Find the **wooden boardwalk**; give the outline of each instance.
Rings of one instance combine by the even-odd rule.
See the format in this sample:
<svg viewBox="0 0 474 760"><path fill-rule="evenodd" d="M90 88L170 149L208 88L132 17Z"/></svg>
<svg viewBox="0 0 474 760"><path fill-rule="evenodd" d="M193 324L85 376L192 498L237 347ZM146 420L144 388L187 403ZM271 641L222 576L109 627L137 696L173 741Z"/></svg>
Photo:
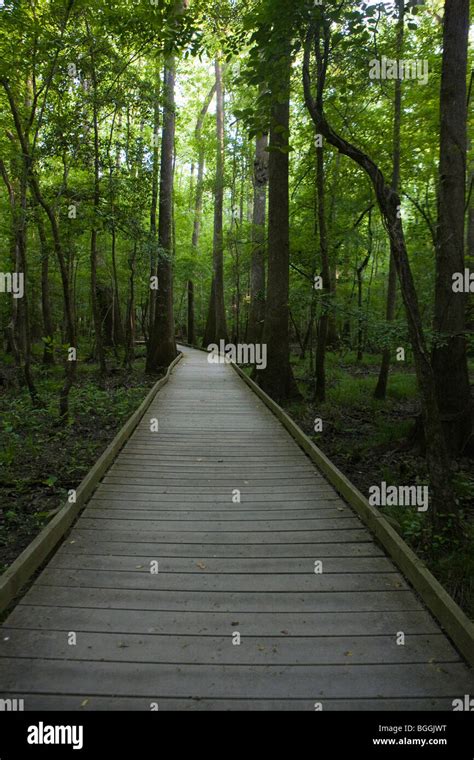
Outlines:
<svg viewBox="0 0 474 760"><path fill-rule="evenodd" d="M70 534L3 625L0 640L0 697L25 698L25 709L206 709L314 709L317 702L323 709L452 710L452 700L474 692L471 673L426 609L372 537L276 419L229 366L209 365L205 354L185 348L186 354L103 480ZM150 432L150 418L158 418L159 432ZM396 645L399 632L405 633L405 645ZM322 562L323 573L314 573L317 561Z"/></svg>

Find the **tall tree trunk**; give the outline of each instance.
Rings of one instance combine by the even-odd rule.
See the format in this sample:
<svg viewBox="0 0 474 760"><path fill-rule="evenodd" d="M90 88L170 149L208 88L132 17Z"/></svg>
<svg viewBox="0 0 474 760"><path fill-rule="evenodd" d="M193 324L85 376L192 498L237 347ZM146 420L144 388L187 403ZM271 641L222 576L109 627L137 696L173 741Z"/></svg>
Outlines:
<svg viewBox="0 0 474 760"><path fill-rule="evenodd" d="M133 251L129 261L130 276L129 278L130 286L127 310L125 337L125 347L124 366L131 369L132 367L134 356L135 330L135 277L137 246L136 241L133 247Z"/></svg>
<svg viewBox="0 0 474 760"><path fill-rule="evenodd" d="M197 120L195 131L195 139L198 150L198 167L194 203L194 216L192 238L192 246L193 254L197 255L198 250L201 226L204 186L205 148L202 139L202 132L206 116L213 98L216 92L216 83L214 83L209 92L205 100ZM195 326L194 303L194 282L190 279L188 283L187 320L187 338L189 343L193 345L196 341Z"/></svg>
<svg viewBox="0 0 474 760"><path fill-rule="evenodd" d="M43 335L46 340L43 353L43 364L48 365L54 364L54 354L53 345L54 329L52 317L49 284L49 247L43 221L38 208L37 217L37 226L40 243L41 255L41 294L43 329Z"/></svg>
<svg viewBox="0 0 474 760"><path fill-rule="evenodd" d="M174 148L176 115L175 114L175 61L173 55L168 55L165 63L163 88L164 100L161 156L160 177L158 242L159 246L158 263L158 287L154 322L149 341L146 372L160 372L169 366L176 356L175 330L173 300L173 209L174 187Z"/></svg>
<svg viewBox="0 0 474 760"><path fill-rule="evenodd" d="M120 293L119 288L116 255L116 232L115 219L112 222L112 231L111 235L112 239L111 248L112 270L113 290L113 316L112 325L113 333L112 332L114 348L118 345L123 345L124 341L124 334L120 301ZM114 213L114 208L112 208L112 213Z"/></svg>
<svg viewBox="0 0 474 760"><path fill-rule="evenodd" d="M323 293L320 318L318 324L316 354L315 361L316 365L315 386L315 400L322 402L326 400L326 376L325 367L329 320L329 301L331 294L331 280L329 262L329 255L325 209L325 182L324 159L324 147L317 147L317 212L319 235L319 243L322 269Z"/></svg>
<svg viewBox="0 0 474 760"><path fill-rule="evenodd" d="M153 106L154 115L153 122L153 142L152 165L152 186L150 212L150 236L151 240L150 257L150 278L157 276L158 254L157 246L158 242L157 237L158 184L159 176L159 152L158 137L160 125L160 77L157 72ZM152 334L155 320L157 291L150 288L149 293L149 333Z"/></svg>
<svg viewBox="0 0 474 760"><path fill-rule="evenodd" d="M358 302L358 328L357 351L357 361L361 362L363 358L364 334L363 300L363 280L364 272L368 265L372 254L373 241L372 224L371 226L372 216L372 209L370 209L368 213L368 247L367 254L361 265L357 267Z"/></svg>
<svg viewBox="0 0 474 760"><path fill-rule="evenodd" d="M18 224L19 262L20 265L19 272L23 273L24 281L24 291L23 296L20 300L22 339L24 359L24 373L26 384L28 388L32 402L36 404L38 396L32 373L31 364L31 335L29 309L29 301L27 289L28 274L27 257L27 211L28 165L26 160L24 160L21 167L19 217Z"/></svg>
<svg viewBox="0 0 474 760"><path fill-rule="evenodd" d="M11 214L10 235L10 258L13 271L19 272L21 267L20 260L20 254L17 227L17 220L18 216L17 207L17 199L13 181L9 176L6 167L0 158L0 173L3 179L8 193ZM19 343L19 321L20 315L18 299L11 298L11 318L5 330L5 334L7 342L7 353L11 353L14 359L19 381L22 381L22 362ZM15 167L12 160L12 169L11 174L13 175Z"/></svg>
<svg viewBox="0 0 474 760"><path fill-rule="evenodd" d="M213 274L208 315L203 344L204 348L211 344L218 343L221 339L227 342L228 338L224 299L224 285L223 262L224 249L223 230L224 180L224 158L225 144L224 121L224 96L222 76L222 66L218 57L215 61L216 91L216 122L217 144L214 208Z"/></svg>
<svg viewBox="0 0 474 760"><path fill-rule="evenodd" d="M401 149L402 90L402 79L396 79L395 84L393 142L393 163L392 188L395 193L399 193L400 177ZM396 312L397 272L393 252L391 248L387 291L386 314L386 321L389 325L394 321ZM388 380L391 362L391 347L386 347L383 352L378 380L374 393L375 399L385 400L387 392ZM396 56L397 60L402 59L404 44L405 0L397 0L398 14Z"/></svg>
<svg viewBox="0 0 474 760"><path fill-rule="evenodd" d="M322 97L317 100L313 99L310 72L311 52L315 36L314 29L310 28L306 37L303 70L303 80L306 106L317 128L332 145L359 165L368 175L373 185L378 203L390 240L400 284L414 356L427 444L427 459L431 488L431 507L435 526L443 526L443 517L448 515L452 518L448 523L453 530L458 528L458 512L452 486L452 474L449 457L443 433L437 398L435 379L423 331L418 299L409 262L402 221L399 214L400 198L387 181L377 164L364 152L335 132L324 115ZM330 23L324 21L324 41L326 62L330 47Z"/></svg>
<svg viewBox="0 0 474 760"><path fill-rule="evenodd" d="M289 267L290 263L289 228L289 152L290 118L290 85L291 63L289 56L282 64L280 90L272 108L270 131L269 175L268 242L268 280L263 337L263 342L267 347L267 367L258 371L257 375L261 388L276 400L282 400L298 394L290 362L289 329Z"/></svg>
<svg viewBox="0 0 474 760"><path fill-rule="evenodd" d="M93 182L93 212L90 245L90 252L91 300L95 339L95 351L99 364L101 374L107 374L101 315L98 294L98 283L97 276L98 260L97 246L100 198L100 166L98 112L98 97L94 46L96 41L90 36L91 73L93 92L93 169L94 173ZM89 37L90 32L88 27Z"/></svg>
<svg viewBox="0 0 474 760"><path fill-rule="evenodd" d="M268 134L256 138L253 182L254 194L252 229L252 243L250 289L250 306L247 333L247 340L251 343L260 343L263 331L265 311L265 238L266 206L268 178Z"/></svg>
<svg viewBox="0 0 474 760"><path fill-rule="evenodd" d="M337 254L338 246L331 245L332 254L330 264L330 275L331 293L333 304L329 314L327 340L327 348L336 348L339 344L340 340L337 321L337 316L335 308L336 300L337 278ZM334 172L335 175L331 190L331 198L329 214L329 241L333 240L337 205L337 199L339 196L339 183L341 156L338 152L336 158L336 164Z"/></svg>
<svg viewBox="0 0 474 760"><path fill-rule="evenodd" d="M445 6L443 59L441 85L441 117L436 278L434 321L435 332L441 337L441 343L435 346L433 353L433 363L438 399L447 445L453 456L461 453L472 434L472 406L466 349L465 326L467 295L453 292L453 274L465 272L464 246L466 189L467 111L466 105L467 93L466 83L469 18L469 0L446 0Z"/></svg>

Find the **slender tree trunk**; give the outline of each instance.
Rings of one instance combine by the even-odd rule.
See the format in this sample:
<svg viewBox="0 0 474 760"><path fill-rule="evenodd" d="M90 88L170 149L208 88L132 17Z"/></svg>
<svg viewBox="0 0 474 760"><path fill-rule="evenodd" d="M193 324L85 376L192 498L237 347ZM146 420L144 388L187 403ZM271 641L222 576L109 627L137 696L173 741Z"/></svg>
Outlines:
<svg viewBox="0 0 474 760"><path fill-rule="evenodd" d="M204 348L211 344L218 343L221 339L227 342L228 337L224 299L224 284L223 261L224 250L223 229L224 175L224 158L225 144L224 121L224 96L222 76L222 66L218 57L215 62L216 88L216 121L217 143L216 170L214 208L213 274L208 316L203 344Z"/></svg>
<svg viewBox="0 0 474 760"><path fill-rule="evenodd" d="M401 149L402 92L402 79L396 79L395 84L393 141L393 164L392 187L395 193L399 193L400 177ZM396 312L397 274L393 251L391 249L387 290L386 315L386 321L389 325L394 321ZM377 385L374 392L374 398L381 400L386 399L389 374L391 362L391 347L386 347L383 352ZM397 0L398 14L397 37L397 51L396 58L400 60L403 56L404 41L405 0Z"/></svg>
<svg viewBox="0 0 474 760"><path fill-rule="evenodd" d="M51 304L49 286L49 248L43 220L38 209L37 218L37 226L40 243L41 255L41 294L43 329L43 333L46 340L43 353L43 365L54 365L54 352L53 347L54 329L52 317Z"/></svg>
<svg viewBox="0 0 474 760"><path fill-rule="evenodd" d="M18 216L17 207L17 199L13 181L9 176L6 167L0 158L0 172L4 181L8 193L10 206L11 220L9 233L10 243L10 255L13 271L20 272L20 255L17 228L17 220ZM11 318L5 330L5 334L7 341L7 353L12 353L19 380L22 380L21 357L20 348L18 344L19 332L19 308L18 299L11 298ZM12 161L12 177L14 167Z"/></svg>
<svg viewBox="0 0 474 760"><path fill-rule="evenodd" d="M257 375L261 388L278 401L297 395L297 389L290 362L289 329L289 143L290 113L290 84L291 62L289 56L283 65L279 96L272 109L270 133L268 233L268 280L263 338L263 342L267 347L267 367L258 371Z"/></svg>
<svg viewBox="0 0 474 760"><path fill-rule="evenodd" d="M316 350L315 400L322 402L326 400L326 376L325 367L329 320L329 299L331 295L331 282L329 262L329 256L325 210L325 182L324 159L324 147L317 147L317 212L319 235L319 241L322 269L323 293L320 317L318 327L318 336Z"/></svg>
<svg viewBox="0 0 474 760"><path fill-rule="evenodd" d="M137 244L135 241L132 254L129 260L130 275L129 280L130 286L128 303L127 308L127 312L125 336L125 347L124 366L131 370L134 358L135 330L135 275L137 248Z"/></svg>
<svg viewBox="0 0 474 760"><path fill-rule="evenodd" d="M365 270L369 263L372 253L372 245L373 237L371 221L372 217L372 211L370 209L368 219L368 250L365 259L357 269L358 301L358 329L357 352L357 361L361 362L363 358L364 336L363 298L363 278Z"/></svg>
<svg viewBox="0 0 474 760"><path fill-rule="evenodd" d="M193 280L189 280L187 284L187 335L188 343L194 345L196 341L195 326L195 313L194 309L195 297L194 284Z"/></svg>
<svg viewBox="0 0 474 760"><path fill-rule="evenodd" d="M93 165L94 169L93 190L93 213L90 246L91 290L91 299L95 339L95 351L99 364L101 374L107 373L100 308L98 296L98 282L97 275L98 261L97 246L100 197L100 166L98 112L98 99L95 60L95 56L93 48L95 41L91 38L91 64L93 95Z"/></svg>
<svg viewBox="0 0 474 760"><path fill-rule="evenodd" d="M333 304L329 314L327 340L327 348L336 348L339 344L340 340L339 336L336 311L335 312L337 281L337 258L336 258L338 247L333 245L331 246L332 254L330 264L330 275L331 293ZM329 215L329 241L333 240L337 205L337 199L339 196L339 183L341 156L337 153L336 158L335 175L331 190L331 199Z"/></svg>
<svg viewBox="0 0 474 760"><path fill-rule="evenodd" d="M192 249L195 256L197 255L199 243L201 226L204 189L205 149L202 140L202 132L206 116L213 98L216 92L216 83L214 83L209 92L205 100L198 118L195 129L195 139L198 150L198 166L194 204L194 217L192 239ZM188 283L187 336L188 342L193 345L196 343L194 305L194 282L190 279Z"/></svg>
<svg viewBox="0 0 474 760"><path fill-rule="evenodd" d="M433 350L433 363L438 399L447 445L453 456L461 452L472 435L472 406L465 337L467 294L453 292L453 274L465 272L464 246L466 189L467 111L466 105L467 95L466 83L469 21L469 0L445 0L444 41L441 87L441 118L436 276L434 328L441 341Z"/></svg>
<svg viewBox="0 0 474 760"><path fill-rule="evenodd" d="M163 90L165 103L163 111L163 120L160 177L158 241L159 245L158 266L158 287L154 322L149 341L147 360L147 372L160 372L169 366L176 356L175 328L173 302L173 224L174 168L175 112L175 61L173 55L168 55L165 65Z"/></svg>
<svg viewBox="0 0 474 760"><path fill-rule="evenodd" d="M120 295L118 277L116 255L116 233L115 220L112 223L112 231L111 235L112 239L111 248L112 270L113 286L113 346L123 345L124 341L124 335L120 302ZM115 212L113 208L111 212Z"/></svg>
<svg viewBox="0 0 474 760"><path fill-rule="evenodd" d="M158 255L157 224L158 194L159 168L159 151L158 138L160 126L160 107L159 103L160 93L160 77L158 73L156 75L156 83L153 106L154 115L153 124L153 145L152 168L152 185L150 215L150 236L151 240L150 259L150 278L157 276ZM152 334L155 321L157 291L153 289L149 289L149 333Z"/></svg>
<svg viewBox="0 0 474 760"><path fill-rule="evenodd" d="M250 293L250 304L247 339L251 343L260 343L263 331L265 311L265 230L268 177L268 134L256 138L253 184L254 190L253 216L252 223L252 243Z"/></svg>

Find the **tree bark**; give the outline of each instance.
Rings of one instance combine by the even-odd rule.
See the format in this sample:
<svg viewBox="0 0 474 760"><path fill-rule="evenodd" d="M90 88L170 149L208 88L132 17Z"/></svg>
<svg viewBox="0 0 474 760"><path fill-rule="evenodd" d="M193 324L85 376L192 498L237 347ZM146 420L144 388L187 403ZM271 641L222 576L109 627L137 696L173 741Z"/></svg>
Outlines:
<svg viewBox="0 0 474 760"><path fill-rule="evenodd" d="M150 241L151 245L150 254L150 278L157 276L158 255L157 224L158 195L159 193L158 183L159 177L159 155L158 136L160 125L160 107L159 103L160 91L160 78L158 74L156 76L156 90L154 94L153 110L154 114L153 125L153 141L152 168L152 185L150 215ZM156 298L157 294L156 290L150 289L149 294L149 333L152 334L156 311Z"/></svg>
<svg viewBox="0 0 474 760"><path fill-rule="evenodd" d="M396 79L395 84L393 142L393 163L392 186L395 193L399 193L400 177L401 151L402 90L402 79ZM386 321L389 325L394 321L396 312L397 274L393 252L391 248L387 291L386 314ZM383 352L377 385L374 392L374 398L381 400L386 399L389 374L391 362L391 347L386 347ZM398 13L397 36L397 50L396 57L398 61L403 57L405 21L405 0L397 0Z"/></svg>
<svg viewBox="0 0 474 760"><path fill-rule="evenodd" d="M97 266L97 253L98 219L100 200L100 166L98 112L98 100L95 55L94 49L95 41L90 34L89 25L87 24L88 32L90 39L91 73L93 93L92 92L93 110L93 204L91 238L90 236L91 300L95 339L95 351L99 364L101 374L107 373L101 317L98 293Z"/></svg>
<svg viewBox="0 0 474 760"><path fill-rule="evenodd" d="M137 246L136 241L133 247L133 252L129 259L130 278L129 276L130 288L127 309L125 336L125 347L124 366L131 369L133 364L134 356L135 330L135 277Z"/></svg>
<svg viewBox="0 0 474 760"><path fill-rule="evenodd" d="M224 158L225 144L224 121L224 96L222 76L222 66L218 57L215 61L216 89L216 126L217 140L216 173L214 200L214 231L213 254L213 276L207 321L203 344L204 348L221 340L227 341L228 337L224 299L224 285L223 262L224 247L223 234L224 173Z"/></svg>
<svg viewBox="0 0 474 760"><path fill-rule="evenodd" d="M37 226L40 243L41 255L41 294L43 329L43 333L46 340L43 353L43 365L54 365L54 352L53 347L54 329L52 317L51 304L49 286L49 248L43 220L38 209L37 220Z"/></svg>
<svg viewBox="0 0 474 760"><path fill-rule="evenodd" d="M159 249L158 256L158 286L154 324L150 336L146 366L147 372L154 373L162 371L169 366L176 356L175 327L173 301L173 216L174 170L175 110L175 61L173 55L168 55L165 65L163 90L164 100L160 176L158 240Z"/></svg>
<svg viewBox="0 0 474 760"><path fill-rule="evenodd" d="M372 254L373 243L372 220L372 210L370 210L368 217L368 247L367 254L361 265L357 267L358 303L358 325L357 348L357 361L361 362L363 358L364 336L364 325L362 309L363 309L363 278L364 272L368 265Z"/></svg>
<svg viewBox="0 0 474 760"><path fill-rule="evenodd" d="M252 243L250 289L250 305L247 332L247 340L251 343L259 343L262 337L264 324L265 308L265 235L266 209L268 178L268 134L256 138L253 182L254 192L252 227Z"/></svg>
<svg viewBox="0 0 474 760"><path fill-rule="evenodd" d="M216 83L214 83L209 92L205 100L197 120L195 131L195 139L198 150L198 168L195 192L194 209L194 215L192 239L192 248L194 255L197 255L198 250L201 226L204 186L205 150L202 140L202 131L205 119L211 103L216 91ZM192 345L196 343L194 304L194 282L190 279L188 283L187 336L188 342Z"/></svg>
<svg viewBox="0 0 474 760"><path fill-rule="evenodd" d="M467 90L466 85L469 18L469 0L446 0L445 6L443 59L441 85L441 116L436 277L434 320L434 329L440 339L433 351L433 363L438 399L447 444L452 455L459 455L472 435L472 407L465 338L467 294L453 293L453 274L465 272L464 246L466 189L467 111Z"/></svg>
<svg viewBox="0 0 474 760"><path fill-rule="evenodd" d="M282 64L282 75L280 81L280 92L276 98L272 108L270 131L268 233L268 280L263 337L263 342L267 347L267 367L258 371L257 376L261 388L276 400L282 400L298 394L290 363L289 328L289 275L290 255L289 236L289 153L291 60L288 56Z"/></svg>
<svg viewBox="0 0 474 760"><path fill-rule="evenodd" d="M329 256L325 210L325 183L324 160L324 147L317 147L317 212L319 236L319 243L321 259L323 288L322 295L321 313L318 325L315 364L315 389L314 396L316 401L324 402L326 398L326 376L325 367L329 320L329 299L331 295L331 282L329 262Z"/></svg>

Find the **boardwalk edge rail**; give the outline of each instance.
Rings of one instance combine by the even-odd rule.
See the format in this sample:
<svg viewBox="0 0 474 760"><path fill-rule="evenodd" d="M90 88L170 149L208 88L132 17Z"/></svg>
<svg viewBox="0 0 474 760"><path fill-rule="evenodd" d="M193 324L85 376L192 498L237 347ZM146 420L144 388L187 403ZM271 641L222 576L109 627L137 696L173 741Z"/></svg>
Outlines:
<svg viewBox="0 0 474 760"><path fill-rule="evenodd" d="M103 476L110 466L123 446L137 427L159 391L168 381L174 368L182 358L181 352L170 365L165 375L155 384L137 409L126 422L81 482L76 491L76 503L66 502L61 509L0 577L0 613L3 613L28 580L43 563L65 534L89 500Z"/></svg>
<svg viewBox="0 0 474 760"><path fill-rule="evenodd" d="M275 401L270 397L234 363L230 362L231 366L251 389L273 413L340 494L355 511L375 536L417 592L425 604L457 647L470 666L474 668L474 625L434 576L384 517L325 455Z"/></svg>

